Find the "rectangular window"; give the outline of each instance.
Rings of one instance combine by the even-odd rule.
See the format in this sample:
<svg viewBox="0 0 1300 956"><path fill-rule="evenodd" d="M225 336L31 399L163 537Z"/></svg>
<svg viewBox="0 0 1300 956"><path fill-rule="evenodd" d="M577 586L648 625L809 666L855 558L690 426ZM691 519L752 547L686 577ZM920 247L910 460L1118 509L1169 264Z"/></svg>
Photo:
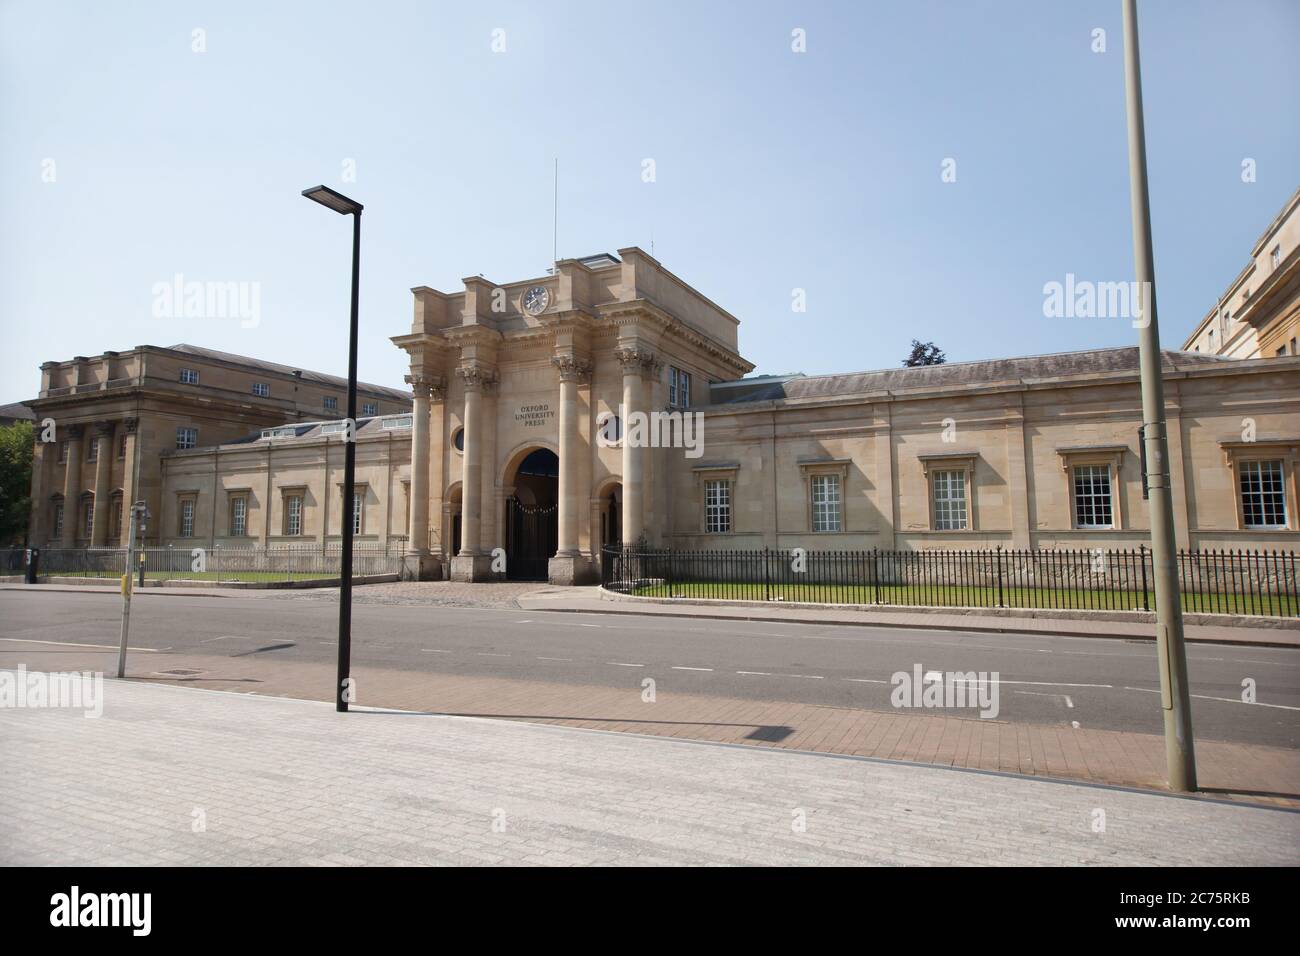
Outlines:
<svg viewBox="0 0 1300 956"><path fill-rule="evenodd" d="M197 428L189 427L178 427L176 433L176 449L194 449L197 445Z"/></svg>
<svg viewBox="0 0 1300 956"><path fill-rule="evenodd" d="M362 408L362 416L371 417L377 416L378 412L378 407L377 403L369 402L364 402Z"/></svg>
<svg viewBox="0 0 1300 956"><path fill-rule="evenodd" d="M199 379L198 372L192 369L182 368L180 372L180 382L184 384L198 384Z"/></svg>
<svg viewBox="0 0 1300 956"><path fill-rule="evenodd" d="M813 475L811 481L812 531L817 532L837 532L841 530L841 504L840 477L836 475Z"/></svg>
<svg viewBox="0 0 1300 956"><path fill-rule="evenodd" d="M1280 245L1276 245L1271 252L1271 264L1273 268L1277 268L1281 263Z"/></svg>
<svg viewBox="0 0 1300 956"><path fill-rule="evenodd" d="M97 462L98 458L99 441L98 438L92 437L87 446L87 462Z"/></svg>
<svg viewBox="0 0 1300 956"><path fill-rule="evenodd" d="M195 499L191 498L183 498L180 502L178 535L183 538L193 537L194 529Z"/></svg>
<svg viewBox="0 0 1300 956"><path fill-rule="evenodd" d="M669 405L675 407L686 407L690 405L690 390L691 378L690 373L670 366L669 375Z"/></svg>
<svg viewBox="0 0 1300 956"><path fill-rule="evenodd" d="M1279 460L1267 461L1245 461L1239 463L1242 512L1244 527L1254 529L1281 529L1287 526L1283 463Z"/></svg>
<svg viewBox="0 0 1300 956"><path fill-rule="evenodd" d="M1113 510L1110 465L1080 465L1073 468L1074 515L1076 528L1113 528Z"/></svg>
<svg viewBox="0 0 1300 956"><path fill-rule="evenodd" d="M247 535L247 497L239 496L231 499L230 527L230 535L240 537Z"/></svg>
<svg viewBox="0 0 1300 956"><path fill-rule="evenodd" d="M707 533L729 533L731 529L731 501L730 492L731 482L727 480L706 480L705 485L705 529Z"/></svg>
<svg viewBox="0 0 1300 956"><path fill-rule="evenodd" d="M362 518L363 512L363 501L364 495L360 492L355 492L353 498L353 534L362 534L363 524Z"/></svg>
<svg viewBox="0 0 1300 956"><path fill-rule="evenodd" d="M127 435L123 434L118 437L118 443L117 456L119 460L125 459L126 455L127 439Z"/></svg>
<svg viewBox="0 0 1300 956"><path fill-rule="evenodd" d="M953 530L966 530L968 526L968 504L966 484L966 472L962 470L934 471L932 478L932 495L934 519L934 530L946 531Z"/></svg>
<svg viewBox="0 0 1300 956"><path fill-rule="evenodd" d="M252 386L252 395L259 397L269 397L269 383L254 382Z"/></svg>
<svg viewBox="0 0 1300 956"><path fill-rule="evenodd" d="M285 498L285 535L297 536L302 534L302 506L303 500L301 495L290 495Z"/></svg>
<svg viewBox="0 0 1300 956"><path fill-rule="evenodd" d="M112 509L112 516L110 530L111 544L115 544L120 541L121 537L122 527L121 521L122 517L122 499L118 497L113 500Z"/></svg>
<svg viewBox="0 0 1300 956"><path fill-rule="evenodd" d="M324 399L324 408L332 411L337 410L338 406L337 398L333 396L326 396Z"/></svg>
<svg viewBox="0 0 1300 956"><path fill-rule="evenodd" d="M60 442L59 449L58 461L62 463L66 462L68 457L70 442L65 440Z"/></svg>
<svg viewBox="0 0 1300 956"><path fill-rule="evenodd" d="M64 515L64 507L62 503L56 503L54 506L52 538L60 538L62 535Z"/></svg>
<svg viewBox="0 0 1300 956"><path fill-rule="evenodd" d="M93 500L89 500L83 503L83 529L85 538L90 540L93 536L94 510L94 504Z"/></svg>

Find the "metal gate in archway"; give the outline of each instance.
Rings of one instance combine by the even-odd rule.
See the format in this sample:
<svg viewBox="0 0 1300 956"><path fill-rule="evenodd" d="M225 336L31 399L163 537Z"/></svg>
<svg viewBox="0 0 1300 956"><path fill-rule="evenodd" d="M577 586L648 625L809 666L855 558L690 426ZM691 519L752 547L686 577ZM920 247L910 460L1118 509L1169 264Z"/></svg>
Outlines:
<svg viewBox="0 0 1300 956"><path fill-rule="evenodd" d="M513 580L547 580L549 559L556 553L558 538L558 509L557 505L543 506L526 505L513 496L506 503L506 528L507 578Z"/></svg>

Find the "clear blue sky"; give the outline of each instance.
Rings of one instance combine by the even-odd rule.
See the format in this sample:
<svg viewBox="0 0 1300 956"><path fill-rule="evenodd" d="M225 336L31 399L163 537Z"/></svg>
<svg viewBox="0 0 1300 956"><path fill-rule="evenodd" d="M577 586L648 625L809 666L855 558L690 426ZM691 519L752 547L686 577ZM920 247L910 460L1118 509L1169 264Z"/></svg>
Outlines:
<svg viewBox="0 0 1300 956"><path fill-rule="evenodd" d="M323 181L364 201L361 377L400 386L405 357L387 339L409 328L412 285L455 291L470 273L505 282L543 274L551 259L552 161L560 159L559 255L568 257L637 244L741 319L742 352L764 372L833 372L897 366L913 336L937 341L953 361L1133 343L1125 320L1044 319L1042 285L1071 273L1100 282L1132 278L1119 1L742 3L97 2L0 1L0 309L4 325L0 402L34 396L41 360L185 341L323 371L345 372L350 231L345 220L300 198L301 189ZM1300 2L1144 0L1140 4L1160 317L1166 346L1176 346L1245 263L1252 243L1300 181ZM261 324L245 329L234 319L155 319L151 289L179 272L190 280L260 282ZM807 313L791 312L791 289L807 289ZM956 158L957 183L941 183L940 163ZM807 53L791 52L792 29L806 29ZM1107 53L1091 52L1091 31L1107 30ZM1242 158L1257 161L1257 182L1241 182ZM193 29L206 30L206 53L191 52ZM657 182L642 182L643 159L655 159ZM344 160L356 161L356 182L341 182ZM506 52L490 49L496 28L505 31ZM54 160L55 182L41 181L46 159Z"/></svg>

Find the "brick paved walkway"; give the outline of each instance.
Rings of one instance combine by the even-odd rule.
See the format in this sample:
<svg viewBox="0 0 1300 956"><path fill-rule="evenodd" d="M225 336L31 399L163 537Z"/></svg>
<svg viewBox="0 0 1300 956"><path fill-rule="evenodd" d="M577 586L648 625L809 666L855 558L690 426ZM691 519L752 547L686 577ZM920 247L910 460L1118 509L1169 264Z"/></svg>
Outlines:
<svg viewBox="0 0 1300 956"><path fill-rule="evenodd" d="M328 705L108 680L103 716L92 720L71 709L0 710L5 772L0 778L0 864L651 864L937 864L1294 865L1300 861L1300 814L1023 778L869 761L715 746L510 722L387 713L336 714Z"/></svg>
<svg viewBox="0 0 1300 956"><path fill-rule="evenodd" d="M1165 790L1165 744L1159 735L1029 724L900 711L883 712L828 706L657 691L653 703L643 699L642 672L632 673L625 688L412 671L360 665L353 670L359 701L362 705L455 715L497 718L788 750L806 750ZM168 652L165 657L136 653L128 659L128 676L164 684L324 701L333 699L334 664L319 662L280 662L263 655L233 657ZM1211 795L1281 806L1300 807L1300 752L1277 747L1202 740L1197 742L1199 783ZM63 651L32 646L24 649L25 666L34 670L93 669L115 673L116 651L80 650L74 659ZM157 668L191 673L163 675Z"/></svg>

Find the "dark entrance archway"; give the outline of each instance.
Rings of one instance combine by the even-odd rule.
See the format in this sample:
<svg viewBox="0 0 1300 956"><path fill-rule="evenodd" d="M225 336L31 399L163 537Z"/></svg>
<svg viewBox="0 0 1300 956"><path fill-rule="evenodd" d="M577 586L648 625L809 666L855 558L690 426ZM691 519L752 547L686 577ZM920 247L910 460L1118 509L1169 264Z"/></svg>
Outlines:
<svg viewBox="0 0 1300 956"><path fill-rule="evenodd" d="M529 453L516 468L513 484L514 490L505 503L506 577L512 580L547 580L549 559L556 553L558 538L558 457L550 449L540 448Z"/></svg>

